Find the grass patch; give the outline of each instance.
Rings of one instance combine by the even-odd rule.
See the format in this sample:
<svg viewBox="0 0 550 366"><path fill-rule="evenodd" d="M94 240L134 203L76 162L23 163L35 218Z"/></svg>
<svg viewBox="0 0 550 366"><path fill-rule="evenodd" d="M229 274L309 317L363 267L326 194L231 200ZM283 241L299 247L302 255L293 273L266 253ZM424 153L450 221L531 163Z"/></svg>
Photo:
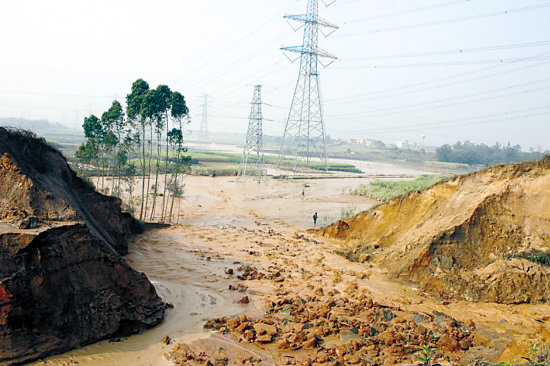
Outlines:
<svg viewBox="0 0 550 366"><path fill-rule="evenodd" d="M190 174L197 176L235 176L239 170L239 166L235 165L215 165L211 166L192 166Z"/></svg>
<svg viewBox="0 0 550 366"><path fill-rule="evenodd" d="M353 218L356 214L358 210L358 208L352 205L353 206L346 206L341 208L341 219L348 219Z"/></svg>
<svg viewBox="0 0 550 366"><path fill-rule="evenodd" d="M508 255L507 258L510 259L514 258L525 259L535 263L543 265L548 266L550 265L550 253L535 249L532 249L531 251L513 254Z"/></svg>
<svg viewBox="0 0 550 366"><path fill-rule="evenodd" d="M421 175L414 180L392 181L386 181L376 180L367 184L361 184L354 190L349 193L368 197L381 201L386 201L405 194L411 191L419 190L420 191L425 190L440 181L447 178L445 175Z"/></svg>

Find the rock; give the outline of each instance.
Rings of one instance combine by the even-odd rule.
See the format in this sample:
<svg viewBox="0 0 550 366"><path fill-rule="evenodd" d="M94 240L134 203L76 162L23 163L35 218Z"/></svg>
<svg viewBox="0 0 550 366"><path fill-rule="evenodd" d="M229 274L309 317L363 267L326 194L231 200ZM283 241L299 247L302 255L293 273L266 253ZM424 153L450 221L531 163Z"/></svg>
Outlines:
<svg viewBox="0 0 550 366"><path fill-rule="evenodd" d="M314 348L316 347L317 343L317 339L314 337L309 339L304 342L303 341L302 347L307 349Z"/></svg>
<svg viewBox="0 0 550 366"><path fill-rule="evenodd" d="M238 303L244 304L248 304L250 301L248 297L249 296L245 296L239 300Z"/></svg>
<svg viewBox="0 0 550 366"><path fill-rule="evenodd" d="M256 337L256 341L262 343L268 343L272 342L273 339L271 335L264 334Z"/></svg>
<svg viewBox="0 0 550 366"><path fill-rule="evenodd" d="M463 340L459 341L459 347L463 350L468 350L472 345L470 341L466 341Z"/></svg>
<svg viewBox="0 0 550 366"><path fill-rule="evenodd" d="M415 313L415 314L412 315L413 321L418 324L420 324L427 320L427 318L421 315Z"/></svg>
<svg viewBox="0 0 550 366"><path fill-rule="evenodd" d="M247 329L243 334L243 338L247 341L248 341L252 340L255 336L253 330L251 329Z"/></svg>
<svg viewBox="0 0 550 366"><path fill-rule="evenodd" d="M339 334L340 339L342 342L353 341L361 341L363 338L359 335L355 333L351 330L343 329L345 330L341 330Z"/></svg>
<svg viewBox="0 0 550 366"><path fill-rule="evenodd" d="M396 316L389 310L383 310L383 316L387 322L389 322Z"/></svg>
<svg viewBox="0 0 550 366"><path fill-rule="evenodd" d="M426 330L427 331L425 327L421 325L418 325L414 330L414 334L419 335L417 336L422 336L426 334Z"/></svg>
<svg viewBox="0 0 550 366"><path fill-rule="evenodd" d="M243 332L250 326L246 323L243 323L239 325L235 330L237 333L241 334L245 333Z"/></svg>
<svg viewBox="0 0 550 366"><path fill-rule="evenodd" d="M56 150L29 133L9 131L0 127L0 222L9 223L20 221L20 229L2 231L0 235L0 343L3 347L0 353L0 364L26 363L49 355L60 353L104 339L128 336L161 323L166 307L145 275L130 268L120 255L128 254L128 238L140 231L140 225L129 215L121 212L121 200L96 193L92 186L80 179L68 165L66 159ZM43 224L39 230L27 231L39 223Z"/></svg>
<svg viewBox="0 0 550 366"><path fill-rule="evenodd" d="M335 350L335 353L337 357L343 357L347 354L347 350L346 348L342 346L337 346Z"/></svg>
<svg viewBox="0 0 550 366"><path fill-rule="evenodd" d="M288 349L290 346L290 344L286 339L282 339L278 341L277 340L276 347L279 349Z"/></svg>
<svg viewBox="0 0 550 366"><path fill-rule="evenodd" d="M458 348L458 341L447 334L443 334L445 335L442 335L437 343L437 346L442 349L448 351L453 352L457 350Z"/></svg>
<svg viewBox="0 0 550 366"><path fill-rule="evenodd" d="M370 255L366 253L362 253L359 258L359 262L361 263L365 263L366 261L370 260Z"/></svg>
<svg viewBox="0 0 550 366"><path fill-rule="evenodd" d="M264 335L266 334L270 336L270 337L276 334L277 332L277 327L274 325L270 325L262 323L257 323L253 325L257 335Z"/></svg>
<svg viewBox="0 0 550 366"><path fill-rule="evenodd" d="M227 322L227 328L231 330L237 328L240 324L240 323L239 319L235 318L231 319Z"/></svg>

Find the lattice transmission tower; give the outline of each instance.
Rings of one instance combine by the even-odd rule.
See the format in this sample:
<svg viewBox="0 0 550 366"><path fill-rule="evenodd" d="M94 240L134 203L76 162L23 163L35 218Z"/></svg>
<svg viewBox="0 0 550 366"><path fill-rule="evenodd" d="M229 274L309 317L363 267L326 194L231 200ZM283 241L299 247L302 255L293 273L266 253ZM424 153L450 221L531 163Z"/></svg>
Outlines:
<svg viewBox="0 0 550 366"><path fill-rule="evenodd" d="M300 59L300 70L282 141L278 163L278 167L286 156L292 156L295 172L301 164L308 166L313 156L318 156L324 166L325 170L328 170L328 162L326 148L325 134L318 68L320 63L318 58L326 58L336 61L337 57L322 50L318 47L319 26L337 30L337 26L332 24L318 16L318 0L308 0L307 13L302 15L289 15L284 18L304 23L303 45L299 46L280 48L284 50L301 54Z"/></svg>
<svg viewBox="0 0 550 366"><path fill-rule="evenodd" d="M255 176L259 182L265 177L266 173L264 157L262 150L263 140L263 129L262 125L263 121L261 91L261 85L256 85L254 88L254 93L251 105L251 111L249 117L249 122L245 146L238 175L239 175L239 180L246 180L246 176Z"/></svg>
<svg viewBox="0 0 550 366"><path fill-rule="evenodd" d="M205 93L204 98L203 111L201 124L198 139L200 140L198 141L208 142L209 140L209 135L207 122L207 118L208 114L207 115L208 105L208 95L206 94Z"/></svg>

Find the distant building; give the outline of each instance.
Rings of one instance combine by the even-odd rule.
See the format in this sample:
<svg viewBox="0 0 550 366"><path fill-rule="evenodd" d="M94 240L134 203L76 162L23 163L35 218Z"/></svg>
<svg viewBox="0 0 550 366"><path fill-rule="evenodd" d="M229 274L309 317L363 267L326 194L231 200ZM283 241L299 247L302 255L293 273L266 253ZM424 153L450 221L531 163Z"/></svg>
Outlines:
<svg viewBox="0 0 550 366"><path fill-rule="evenodd" d="M408 140L398 140L400 141L396 141L396 146L399 148L404 148L408 147Z"/></svg>
<svg viewBox="0 0 550 366"><path fill-rule="evenodd" d="M407 140L398 140L400 141L396 141L396 144L397 148L402 148L400 149L409 148L416 148L417 146L417 144L415 143L411 143Z"/></svg>

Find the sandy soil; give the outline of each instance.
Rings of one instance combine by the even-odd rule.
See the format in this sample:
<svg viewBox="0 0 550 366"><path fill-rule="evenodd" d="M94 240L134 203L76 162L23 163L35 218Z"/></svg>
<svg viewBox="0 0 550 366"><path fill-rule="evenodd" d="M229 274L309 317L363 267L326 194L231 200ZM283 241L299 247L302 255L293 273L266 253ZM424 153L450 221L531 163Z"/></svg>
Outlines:
<svg viewBox="0 0 550 366"><path fill-rule="evenodd" d="M545 334L550 341L550 331L538 320L549 313L549 306L511 306L487 304L449 303L418 293L413 287L388 281L383 273L359 263L352 263L335 254L339 244L305 231L313 227L312 213L318 212L321 221L339 217L341 207L354 206L361 210L367 209L378 202L346 193L360 183L359 179L268 180L259 184L251 180L244 183L237 183L234 177L186 177L186 197L182 202L179 221L181 225L151 230L135 239L126 258L132 267L147 274L164 300L174 305L162 325L145 333L115 342L105 341L33 364L38 365L173 365L163 356L174 347L160 342L166 335L177 342L189 343L202 339L198 344L206 350L222 346L239 350L272 365L280 364L277 352L254 346L245 346L202 328L210 318L246 314L252 318L264 314L264 301L277 291L284 291L289 294L300 294L308 287L343 288L352 282L367 290L376 301L408 310L428 312L438 310L463 321L472 319L478 326L477 346L471 350L495 360L515 338L515 353L509 350L508 358L522 352L533 339ZM276 284L272 281L240 281L225 272L249 264L265 271L271 266L283 269L296 280ZM247 288L241 292L228 289L240 284ZM238 302L246 295L252 300L247 305ZM305 198L300 197L304 188Z"/></svg>

